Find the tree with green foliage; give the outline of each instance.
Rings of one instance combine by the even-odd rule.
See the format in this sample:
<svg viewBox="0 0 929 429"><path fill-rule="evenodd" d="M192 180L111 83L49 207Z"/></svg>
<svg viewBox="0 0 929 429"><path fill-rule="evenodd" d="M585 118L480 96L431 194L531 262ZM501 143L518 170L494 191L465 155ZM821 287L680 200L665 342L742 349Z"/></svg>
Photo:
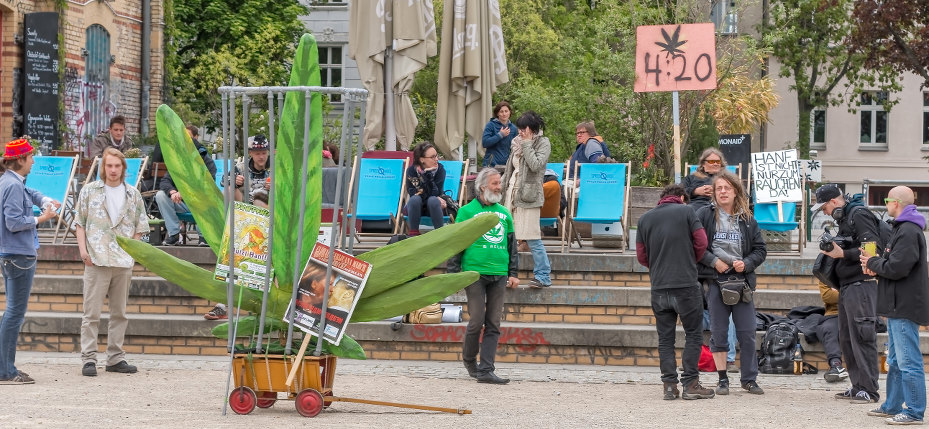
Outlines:
<svg viewBox="0 0 929 429"><path fill-rule="evenodd" d="M286 85L291 61L299 38L305 31L304 24L297 18L308 10L297 1L223 0L172 0L173 7L167 14L175 25L166 29L167 41L165 51L171 53L166 61L167 75L173 77L168 84L168 100L185 119L213 127L218 126L221 119L221 99L216 90L220 86L234 84L246 86Z"/></svg>
<svg viewBox="0 0 929 429"><path fill-rule="evenodd" d="M856 24L852 12L856 0L771 0L768 22L761 25L763 41L781 65L779 76L792 78L794 82L789 88L796 93L798 105L798 138L796 146L801 158L808 157L812 111L816 108L855 102L862 91L868 89L887 91L899 90L899 85L896 81L897 75L888 67L865 68L867 53L850 42ZM888 109L893 102L888 98L886 104ZM837 90L841 84L844 91Z"/></svg>

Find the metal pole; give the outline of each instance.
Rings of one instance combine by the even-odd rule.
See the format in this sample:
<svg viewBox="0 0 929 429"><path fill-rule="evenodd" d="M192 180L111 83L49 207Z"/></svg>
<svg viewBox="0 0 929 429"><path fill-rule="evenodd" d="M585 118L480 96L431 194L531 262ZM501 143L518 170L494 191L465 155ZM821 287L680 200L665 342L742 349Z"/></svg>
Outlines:
<svg viewBox="0 0 929 429"><path fill-rule="evenodd" d="M673 147L674 177L675 183L681 183L681 152L680 129L679 97L679 91L672 91L673 107Z"/></svg>
<svg viewBox="0 0 929 429"><path fill-rule="evenodd" d="M223 114L221 130L223 141L224 152L228 145L228 114L227 109L229 102L229 95L226 93L221 93L221 110ZM229 353L229 366L227 374L226 390L224 397L228 397L231 385L232 372L234 361L234 335L230 335L227 344L227 350ZM231 312L232 297L231 292L231 288L227 283L227 299L228 303L227 312ZM221 415L225 416L228 404L227 401L224 401ZM224 191L224 202L227 202L226 198L226 194Z"/></svg>
<svg viewBox="0 0 929 429"><path fill-rule="evenodd" d="M392 68L394 59L394 51L389 47L384 50L385 57L384 68L384 76L385 98L384 103L385 139L385 149L389 151L396 151L396 131L394 105L393 78L393 72Z"/></svg>
<svg viewBox="0 0 929 429"><path fill-rule="evenodd" d="M304 92L305 96L305 108L306 114L304 126L304 136L303 159L301 170L301 176L300 209L297 221L300 226L298 229L294 265L292 296L290 302L290 316L285 348L285 355L290 353L293 334L293 319L295 315L295 306L298 289L298 285L302 271L302 244L304 237L303 219L305 218L306 200L306 189L307 185L306 181L309 143L309 130L310 126L308 118L310 113L312 92L308 90ZM325 305L324 303L322 317L320 323L325 323ZM328 270L327 275L326 293L328 293ZM318 341L323 339L319 336Z"/></svg>
<svg viewBox="0 0 929 429"><path fill-rule="evenodd" d="M269 213L268 248L273 250L274 200L274 170L268 166L274 166L275 152L275 140L276 136L275 123L274 94L272 91L268 91L267 97L268 101L268 121L270 158L266 167L270 175L271 190L268 194L269 199L268 203ZM261 352L261 348L265 322L265 317L267 309L267 299L269 294L270 284L270 275L272 264L272 260L270 252L265 264L265 270L262 302L259 320L259 326L258 337L256 343L256 352Z"/></svg>

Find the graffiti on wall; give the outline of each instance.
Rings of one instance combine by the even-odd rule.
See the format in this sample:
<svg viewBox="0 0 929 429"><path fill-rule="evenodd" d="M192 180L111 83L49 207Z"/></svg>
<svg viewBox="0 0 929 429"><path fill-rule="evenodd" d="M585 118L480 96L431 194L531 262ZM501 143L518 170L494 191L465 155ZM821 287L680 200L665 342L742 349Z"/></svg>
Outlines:
<svg viewBox="0 0 929 429"><path fill-rule="evenodd" d="M64 135L65 146L69 147L74 150L84 151L95 136L108 128L110 119L117 114L117 105L109 96L109 84L97 82L89 82L80 74L76 68L68 67L65 73L65 91L64 95L65 121L67 129Z"/></svg>
<svg viewBox="0 0 929 429"><path fill-rule="evenodd" d="M501 327L499 342L500 345L506 344L513 345L518 349L523 352L529 353L534 351L540 346L549 345L542 332L536 331L530 328L523 328ZM465 336L466 326L460 326L426 325L421 324L417 324L412 327L410 335L413 340L431 342L462 342Z"/></svg>

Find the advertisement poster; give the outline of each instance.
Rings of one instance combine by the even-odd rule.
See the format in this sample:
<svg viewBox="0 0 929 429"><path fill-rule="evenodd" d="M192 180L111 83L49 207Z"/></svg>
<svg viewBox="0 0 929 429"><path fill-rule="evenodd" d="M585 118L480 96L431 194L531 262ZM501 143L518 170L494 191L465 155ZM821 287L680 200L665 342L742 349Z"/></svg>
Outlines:
<svg viewBox="0 0 929 429"><path fill-rule="evenodd" d="M314 336L318 335L320 317L324 303L326 307L326 320L323 337L335 346L339 344L371 270L371 265L337 249L333 257L329 295L325 296L325 279L330 248L324 244L317 242L314 248L297 285L296 303L292 303L284 318L285 322L291 320L291 311L295 311L293 318L293 325Z"/></svg>
<svg viewBox="0 0 929 429"><path fill-rule="evenodd" d="M234 246L235 255L233 264L234 268L234 282L238 285L254 289L263 290L265 283L266 265L270 252L267 241L270 227L268 209L262 208L242 202L236 201L234 205ZM230 232L228 222L223 235L221 248L214 273L216 280L226 281L229 275L229 246ZM267 275L273 275L273 269Z"/></svg>

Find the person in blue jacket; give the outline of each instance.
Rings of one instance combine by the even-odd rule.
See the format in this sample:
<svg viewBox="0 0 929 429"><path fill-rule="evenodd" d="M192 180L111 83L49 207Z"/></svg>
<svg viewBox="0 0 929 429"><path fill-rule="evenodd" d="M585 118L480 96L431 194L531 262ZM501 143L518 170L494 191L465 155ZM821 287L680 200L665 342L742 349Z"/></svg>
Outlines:
<svg viewBox="0 0 929 429"><path fill-rule="evenodd" d="M490 119L485 128L482 137L482 145L485 150L485 154L482 166L487 167L492 167L498 165L505 165L510 155L511 140L517 135L518 131L516 127L510 120L512 112L511 105L504 100L497 103L493 109L493 113L494 117Z"/></svg>

